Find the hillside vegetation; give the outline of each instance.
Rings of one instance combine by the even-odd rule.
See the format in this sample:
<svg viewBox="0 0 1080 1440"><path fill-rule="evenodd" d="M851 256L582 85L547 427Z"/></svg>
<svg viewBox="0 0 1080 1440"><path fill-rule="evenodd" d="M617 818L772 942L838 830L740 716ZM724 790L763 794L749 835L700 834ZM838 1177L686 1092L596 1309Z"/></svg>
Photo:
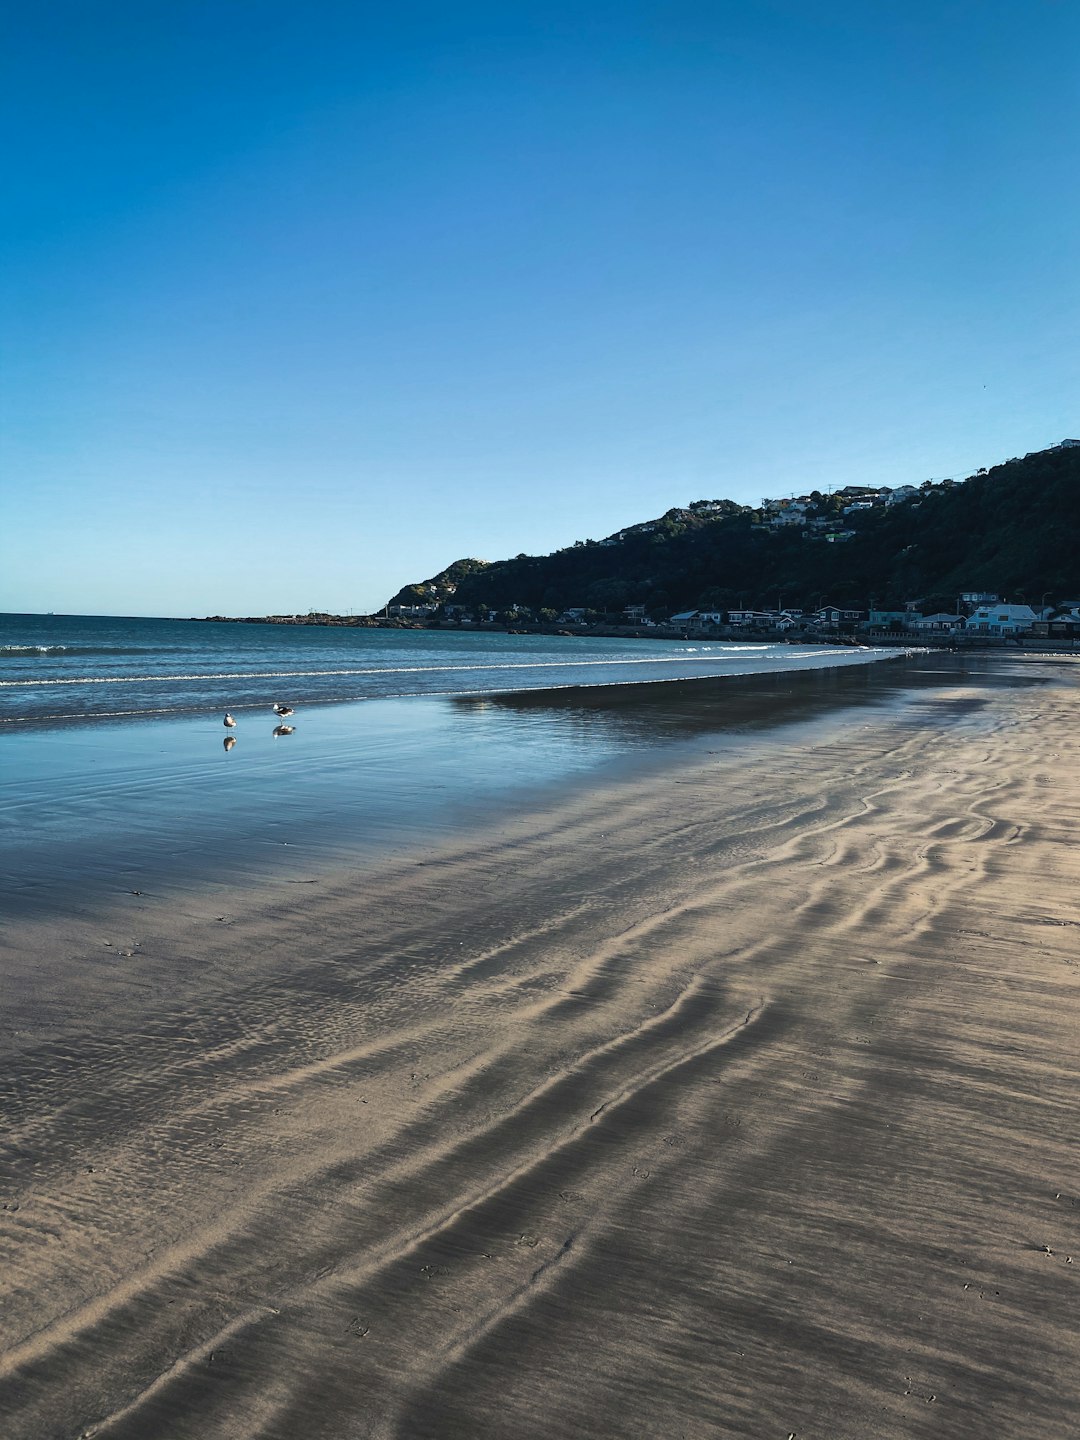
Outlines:
<svg viewBox="0 0 1080 1440"><path fill-rule="evenodd" d="M849 536L830 539L805 527L762 528L762 512L727 501L699 501L599 541L583 541L546 556L523 556L491 563L462 559L428 582L405 587L391 603L413 604L451 599L465 606L504 610L514 606L559 612L575 606L608 613L638 604L657 614L692 608L717 609L782 603L807 607L822 603L893 609L922 596L950 598L965 590L984 590L1037 603L1045 591L1053 599L1080 596L1080 447L1042 451L1009 461L962 481L925 485L907 502L854 513L841 521ZM845 499L813 492L810 516L838 520Z"/></svg>

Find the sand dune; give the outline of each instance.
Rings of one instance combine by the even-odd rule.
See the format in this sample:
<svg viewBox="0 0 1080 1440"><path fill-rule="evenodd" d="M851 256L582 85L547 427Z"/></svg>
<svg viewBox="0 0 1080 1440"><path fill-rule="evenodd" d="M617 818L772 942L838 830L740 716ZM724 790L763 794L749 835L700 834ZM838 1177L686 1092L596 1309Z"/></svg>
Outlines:
<svg viewBox="0 0 1080 1440"><path fill-rule="evenodd" d="M1076 1428L1080 1258L1080 1150L1074 1138L1080 1046L1080 777L1076 671L1061 665L1046 686L925 692L909 710L870 726L863 714L806 743L748 747L748 755L607 787L451 847L290 887L180 904L136 897L88 935L85 922L21 927L7 941L14 1017L5 1059L0 1412L12 1437L311 1437L619 1437L790 1437L807 1440L1066 1436Z"/></svg>

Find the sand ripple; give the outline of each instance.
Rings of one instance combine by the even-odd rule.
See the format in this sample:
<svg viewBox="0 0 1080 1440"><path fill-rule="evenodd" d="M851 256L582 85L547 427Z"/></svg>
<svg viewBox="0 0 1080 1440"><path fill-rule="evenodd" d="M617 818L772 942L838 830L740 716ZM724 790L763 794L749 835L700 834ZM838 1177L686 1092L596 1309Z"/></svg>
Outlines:
<svg viewBox="0 0 1080 1440"><path fill-rule="evenodd" d="M180 1437L399 1437L822 1437L1055 1437L1076 1426L1080 1163L1073 1135L1080 1032L1080 784L1071 671L1055 685L996 693L989 708L953 695L955 725L908 717L645 783L625 783L447 851L254 897L224 924L198 904L141 910L139 947L103 981L101 1014L83 1014L81 967L100 964L99 937L37 927L8 941L65 954L72 981L12 1036L5 1066L0 1252L5 1283L0 1408L11 1436ZM1054 736L1053 771L1035 737Z"/></svg>

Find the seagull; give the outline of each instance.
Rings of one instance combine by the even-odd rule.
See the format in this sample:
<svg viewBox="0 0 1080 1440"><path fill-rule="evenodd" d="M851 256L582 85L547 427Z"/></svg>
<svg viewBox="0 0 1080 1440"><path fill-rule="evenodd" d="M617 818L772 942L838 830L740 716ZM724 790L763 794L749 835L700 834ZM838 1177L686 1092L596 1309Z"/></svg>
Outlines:
<svg viewBox="0 0 1080 1440"><path fill-rule="evenodd" d="M228 712L225 713L223 724L228 728L234 728L237 723L234 717Z"/></svg>
<svg viewBox="0 0 1080 1440"><path fill-rule="evenodd" d="M272 707L275 713L282 718L290 716L294 714L294 709L286 705L278 704L274 704Z"/></svg>
<svg viewBox="0 0 1080 1440"><path fill-rule="evenodd" d="M287 736L294 733L295 727L290 725L280 724L274 728L272 733L275 738L279 738L283 736Z"/></svg>

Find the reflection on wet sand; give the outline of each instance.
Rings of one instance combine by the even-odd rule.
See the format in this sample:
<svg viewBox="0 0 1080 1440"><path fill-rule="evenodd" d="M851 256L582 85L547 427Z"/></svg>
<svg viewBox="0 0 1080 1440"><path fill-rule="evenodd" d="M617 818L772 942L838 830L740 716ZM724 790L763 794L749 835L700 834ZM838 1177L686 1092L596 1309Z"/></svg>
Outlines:
<svg viewBox="0 0 1080 1440"><path fill-rule="evenodd" d="M532 718L547 716L565 728L573 726L595 733L659 740L766 731L854 708L895 709L915 695L948 689L973 704L982 704L986 692L1047 682L1053 674L1054 661L973 656L962 657L918 654L861 666L754 676L726 677L614 686L590 686L455 697L452 704L468 714L494 709L510 717Z"/></svg>

